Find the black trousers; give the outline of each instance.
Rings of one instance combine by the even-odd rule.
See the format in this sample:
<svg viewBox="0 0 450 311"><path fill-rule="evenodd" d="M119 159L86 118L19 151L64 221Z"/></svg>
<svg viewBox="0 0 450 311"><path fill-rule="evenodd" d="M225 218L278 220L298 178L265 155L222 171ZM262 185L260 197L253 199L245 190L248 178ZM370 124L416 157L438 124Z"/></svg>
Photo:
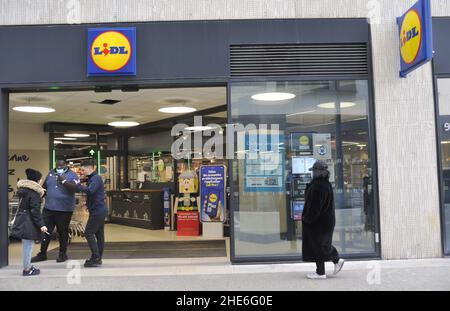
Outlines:
<svg viewBox="0 0 450 311"><path fill-rule="evenodd" d="M324 275L325 273L325 261L316 261L316 273L320 275ZM332 246L332 251L330 257L331 261L335 264L337 264L340 258L339 254L336 249L336 248Z"/></svg>
<svg viewBox="0 0 450 311"><path fill-rule="evenodd" d="M43 218L45 225L48 229L48 233L52 233L56 227L59 237L59 249L60 253L67 253L67 248L69 236L69 227L73 212L67 212L55 211L49 210L44 208L43 213ZM45 238L41 244L41 253L44 254L47 252L49 244L51 240L50 236L45 236Z"/></svg>
<svg viewBox="0 0 450 311"><path fill-rule="evenodd" d="M90 215L85 229L85 236L92 254L91 259L101 259L103 255L104 245L105 241L104 234L104 229L105 215L101 214L102 215Z"/></svg>

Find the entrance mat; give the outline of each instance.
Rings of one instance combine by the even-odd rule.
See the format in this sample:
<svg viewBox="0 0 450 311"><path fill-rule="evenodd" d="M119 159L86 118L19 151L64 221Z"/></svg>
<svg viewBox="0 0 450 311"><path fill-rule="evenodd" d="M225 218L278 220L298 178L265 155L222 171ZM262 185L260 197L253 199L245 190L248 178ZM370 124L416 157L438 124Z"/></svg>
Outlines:
<svg viewBox="0 0 450 311"><path fill-rule="evenodd" d="M150 258L187 258L210 257L227 257L225 240L200 240L198 241L156 241L134 242L106 242L103 259L127 259ZM80 260L89 258L91 253L86 241L85 243L73 243L68 246L68 255L69 259ZM48 252L48 259L56 259L59 252L59 247Z"/></svg>

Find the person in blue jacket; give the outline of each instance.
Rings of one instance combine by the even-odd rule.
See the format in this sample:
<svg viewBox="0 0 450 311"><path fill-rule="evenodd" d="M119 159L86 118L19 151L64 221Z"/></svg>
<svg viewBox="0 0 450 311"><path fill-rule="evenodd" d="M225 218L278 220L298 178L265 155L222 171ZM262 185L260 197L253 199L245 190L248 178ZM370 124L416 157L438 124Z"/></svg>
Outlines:
<svg viewBox="0 0 450 311"><path fill-rule="evenodd" d="M95 169L95 165L93 161L86 161L81 164L82 175L87 178L87 186L82 185L79 181L71 182L63 175L59 177L59 181L67 188L71 191L81 192L87 194L87 208L89 212L89 218L85 230L85 236L92 254L90 258L86 260L84 267L99 267L102 263L102 259L105 239L104 236L104 224L108 211L105 204L105 199L104 184L102 178L97 173Z"/></svg>
<svg viewBox="0 0 450 311"><path fill-rule="evenodd" d="M68 259L67 252L70 222L76 205L75 192L68 189L58 180L58 176L64 175L66 180L72 182L79 182L79 176L69 168L65 160L58 160L56 163L56 168L51 170L47 176L43 184L43 188L46 189L45 204L43 211L43 221L51 234L56 227L59 237L59 254L56 261L63 262ZM40 251L36 256L32 258L32 262L38 262L47 260L47 252L49 244L51 240L50 236L46 236L46 238L42 241Z"/></svg>

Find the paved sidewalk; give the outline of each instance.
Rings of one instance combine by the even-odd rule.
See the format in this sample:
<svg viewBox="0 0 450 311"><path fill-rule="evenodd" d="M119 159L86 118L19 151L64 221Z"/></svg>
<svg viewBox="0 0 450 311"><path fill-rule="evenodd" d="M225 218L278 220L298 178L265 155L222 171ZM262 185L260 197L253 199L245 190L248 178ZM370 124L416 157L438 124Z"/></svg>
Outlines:
<svg viewBox="0 0 450 311"><path fill-rule="evenodd" d="M105 260L102 267L93 269L77 268L82 262L77 261L60 264L51 261L39 264L43 274L36 277L21 277L21 267L16 265L0 269L0 290L113 290L178 290L182 291L197 290L263 290L277 291L282 290L318 290L323 291L332 290L353 290L357 291L368 290L450 290L450 259L403 260L389 261L347 261L342 272L336 277L330 277L326 280L306 280L306 274L314 270L314 263L263 265L232 265L224 258L196 259L132 260ZM327 263L327 271L332 271L332 265Z"/></svg>

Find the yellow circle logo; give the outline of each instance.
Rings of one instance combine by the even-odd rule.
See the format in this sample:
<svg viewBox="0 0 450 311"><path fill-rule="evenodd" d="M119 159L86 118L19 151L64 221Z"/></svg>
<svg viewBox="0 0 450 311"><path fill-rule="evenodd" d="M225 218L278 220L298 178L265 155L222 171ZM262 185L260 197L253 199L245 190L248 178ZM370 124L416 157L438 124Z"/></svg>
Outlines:
<svg viewBox="0 0 450 311"><path fill-rule="evenodd" d="M211 194L209 198L210 202L214 203L216 202L218 198L216 194Z"/></svg>
<svg viewBox="0 0 450 311"><path fill-rule="evenodd" d="M131 58L132 52L131 44L128 38L120 32L116 31L106 31L97 36L94 40L91 46L90 51L92 59L96 66L105 71L113 72L121 69L127 65Z"/></svg>
<svg viewBox="0 0 450 311"><path fill-rule="evenodd" d="M309 140L308 136L301 136L299 140L301 145L307 145L309 144Z"/></svg>
<svg viewBox="0 0 450 311"><path fill-rule="evenodd" d="M420 51L422 42L422 24L421 19L419 13L415 10L410 10L406 15L403 21L402 26L400 32L400 46L401 54L403 61L407 64L412 64L416 59Z"/></svg>

